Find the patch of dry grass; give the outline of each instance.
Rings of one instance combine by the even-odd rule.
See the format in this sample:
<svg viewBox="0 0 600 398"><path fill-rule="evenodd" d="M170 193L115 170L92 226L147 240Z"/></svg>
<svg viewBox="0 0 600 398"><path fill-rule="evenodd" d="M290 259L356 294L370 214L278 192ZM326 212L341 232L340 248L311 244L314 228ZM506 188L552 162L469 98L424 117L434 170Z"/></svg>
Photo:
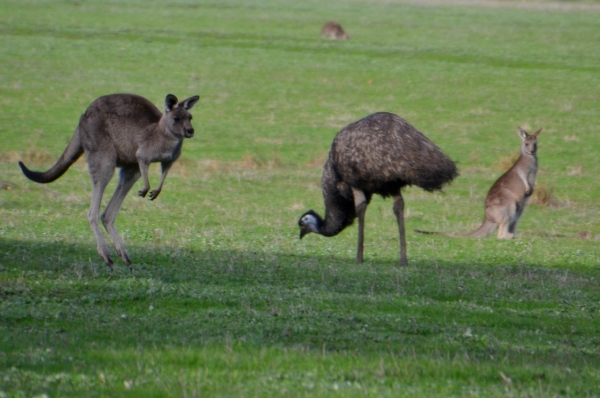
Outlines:
<svg viewBox="0 0 600 398"><path fill-rule="evenodd" d="M385 0L386 3L390 2L405 3L415 3L426 6L456 6L473 7L471 6L490 8L509 8L520 9L565 11L588 10L600 10L600 5L593 1L567 1L523 0L432 0Z"/></svg>
<svg viewBox="0 0 600 398"><path fill-rule="evenodd" d="M578 136L574 135L566 135L568 136L564 136L563 139L566 142L580 142L580 138Z"/></svg>
<svg viewBox="0 0 600 398"><path fill-rule="evenodd" d="M26 164L32 164L39 165L48 164L52 164L59 158L54 155L49 154L46 150L37 149L32 146L25 152L19 152L15 151L0 153L0 163L12 163L16 164L20 161L22 161Z"/></svg>
<svg viewBox="0 0 600 398"><path fill-rule="evenodd" d="M568 173L566 174L569 176L580 176L584 174L583 167L580 165L570 166Z"/></svg>
<svg viewBox="0 0 600 398"><path fill-rule="evenodd" d="M552 187L546 184L542 183L540 184L535 184L534 191L529 201L532 204L540 206L544 206L557 207L560 205L560 202L556 196Z"/></svg>
<svg viewBox="0 0 600 398"><path fill-rule="evenodd" d="M305 164L307 167L314 168L320 168L324 166L327 160L328 156L329 155L324 153L322 154L316 155L312 160Z"/></svg>
<svg viewBox="0 0 600 398"><path fill-rule="evenodd" d="M516 152L508 156L503 157L500 159L498 161L494 166L497 169L502 171L506 171L515 164L520 154Z"/></svg>

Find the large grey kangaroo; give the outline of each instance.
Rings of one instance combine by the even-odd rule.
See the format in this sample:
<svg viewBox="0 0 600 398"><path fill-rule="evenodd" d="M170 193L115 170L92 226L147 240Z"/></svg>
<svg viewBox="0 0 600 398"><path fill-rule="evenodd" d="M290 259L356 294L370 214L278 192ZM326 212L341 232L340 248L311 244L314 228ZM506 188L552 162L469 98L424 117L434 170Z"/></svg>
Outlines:
<svg viewBox="0 0 600 398"><path fill-rule="evenodd" d="M485 202L485 217L481 226L476 230L467 234L457 234L416 230L416 232L428 234L437 234L483 238L491 234L499 227L498 238L503 239L511 239L515 237L517 225L529 198L532 194L538 168L537 151L537 138L541 131L541 128L533 134L529 134L519 127L518 132L522 140L520 156L513 166L507 171L493 184L488 193Z"/></svg>
<svg viewBox="0 0 600 398"><path fill-rule="evenodd" d="M26 178L39 183L50 183L61 177L74 162L85 152L92 181L92 197L88 216L88 220L97 242L97 251L111 269L113 264L109 249L99 226L99 217L115 244L117 252L128 266L132 270L131 262L123 242L114 224L119 209L125 197L134 184L141 176L145 184L137 193L144 198L150 189L148 174L149 163L161 162L162 175L158 187L151 192L149 197L152 201L158 197L169 169L181 153L183 139L193 137L194 130L191 124L192 115L188 112L199 100L199 96L194 96L180 102L173 94L167 95L165 101L165 113L163 114L148 100L140 96L131 94L113 94L98 98L89 106L81 117L72 139L56 164L46 172L36 172L29 170L22 162L18 162ZM119 181L115 191L101 216L99 216L103 193L113 175L116 167L120 167Z"/></svg>

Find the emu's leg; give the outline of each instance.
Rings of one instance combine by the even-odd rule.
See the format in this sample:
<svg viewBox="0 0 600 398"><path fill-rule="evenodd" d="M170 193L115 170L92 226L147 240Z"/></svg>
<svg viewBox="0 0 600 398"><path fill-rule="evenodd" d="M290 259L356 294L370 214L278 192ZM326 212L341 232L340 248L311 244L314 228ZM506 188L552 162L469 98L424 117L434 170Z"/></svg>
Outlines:
<svg viewBox="0 0 600 398"><path fill-rule="evenodd" d="M124 199L134 184L140 177L139 167L135 166L133 167L124 167L120 170L119 181L116 189L105 210L101 216L102 223L110 235L115 245L117 252L131 270L131 261L126 250L124 243L117 230L114 224L116 217Z"/></svg>
<svg viewBox="0 0 600 398"><path fill-rule="evenodd" d="M358 237L357 248L356 263L363 263L364 231L364 219L367 205L367 201L364 192L358 189L352 188L355 206L355 210L358 218Z"/></svg>
<svg viewBox="0 0 600 398"><path fill-rule="evenodd" d="M97 242L97 250L99 254L104 260L108 266L112 269L113 262L110 253L110 251L99 226L99 214L104 191L114 173L114 162L106 159L96 159L92 156L88 156L88 167L90 172L92 183L92 196L90 208L88 214L88 222Z"/></svg>
<svg viewBox="0 0 600 398"><path fill-rule="evenodd" d="M398 194L393 196L394 201L393 208L394 213L397 219L399 231L400 247L400 266L408 266L405 234L404 215L403 217L404 205L404 201L400 190Z"/></svg>

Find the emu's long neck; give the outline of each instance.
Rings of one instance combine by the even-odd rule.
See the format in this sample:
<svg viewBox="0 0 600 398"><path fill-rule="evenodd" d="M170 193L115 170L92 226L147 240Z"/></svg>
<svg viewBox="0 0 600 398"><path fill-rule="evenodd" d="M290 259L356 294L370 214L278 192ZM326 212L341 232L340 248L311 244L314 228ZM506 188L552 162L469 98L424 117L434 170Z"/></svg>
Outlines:
<svg viewBox="0 0 600 398"><path fill-rule="evenodd" d="M348 226L351 225L356 217L356 214L353 200L348 199L341 194L338 189L338 184L339 180L332 165L328 161L324 168L322 180L322 184L325 206L325 219L320 221L318 227L318 233L325 236L335 236Z"/></svg>
<svg viewBox="0 0 600 398"><path fill-rule="evenodd" d="M346 204L335 202L326 203L326 209L325 218L320 223L318 227L318 233L325 236L329 237L337 235L344 229L353 223L355 216L355 212L353 203L347 203L351 206L346 206Z"/></svg>

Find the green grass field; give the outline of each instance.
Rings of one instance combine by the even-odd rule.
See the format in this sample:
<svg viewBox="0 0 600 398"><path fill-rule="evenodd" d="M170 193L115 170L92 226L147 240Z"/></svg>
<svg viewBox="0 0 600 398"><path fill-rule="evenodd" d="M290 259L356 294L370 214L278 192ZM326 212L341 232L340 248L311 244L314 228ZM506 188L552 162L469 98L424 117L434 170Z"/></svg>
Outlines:
<svg viewBox="0 0 600 398"><path fill-rule="evenodd" d="M600 161L600 2L458 2L234 0L88 1L0 1L0 397L40 397L363 396L600 397ZM20 160L36 170L48 169L62 153L86 107L98 96L118 92L142 94L161 108L166 94L202 96L193 111L196 136L186 142L158 200L152 202L130 193L116 221L134 263L134 276L117 256L112 274L100 258L86 218L92 185L83 158L55 183L41 186L25 179L16 163ZM365 264L355 264L356 226L331 239L313 234L299 241L297 218L310 207L323 214L320 174L334 135L345 125L376 111L390 111L407 119L458 162L461 175L441 193L430 194L413 187L405 190L409 267L398 268L398 236L391 201L375 197L367 210ZM518 125L532 132L540 127L537 196L525 211L516 240L452 238L414 234L413 229L466 232L480 226L486 192L519 151ZM328 19L340 22L352 37L349 41L320 40L319 29ZM158 184L159 165L151 168L151 186ZM117 178L106 191L112 194Z"/></svg>

